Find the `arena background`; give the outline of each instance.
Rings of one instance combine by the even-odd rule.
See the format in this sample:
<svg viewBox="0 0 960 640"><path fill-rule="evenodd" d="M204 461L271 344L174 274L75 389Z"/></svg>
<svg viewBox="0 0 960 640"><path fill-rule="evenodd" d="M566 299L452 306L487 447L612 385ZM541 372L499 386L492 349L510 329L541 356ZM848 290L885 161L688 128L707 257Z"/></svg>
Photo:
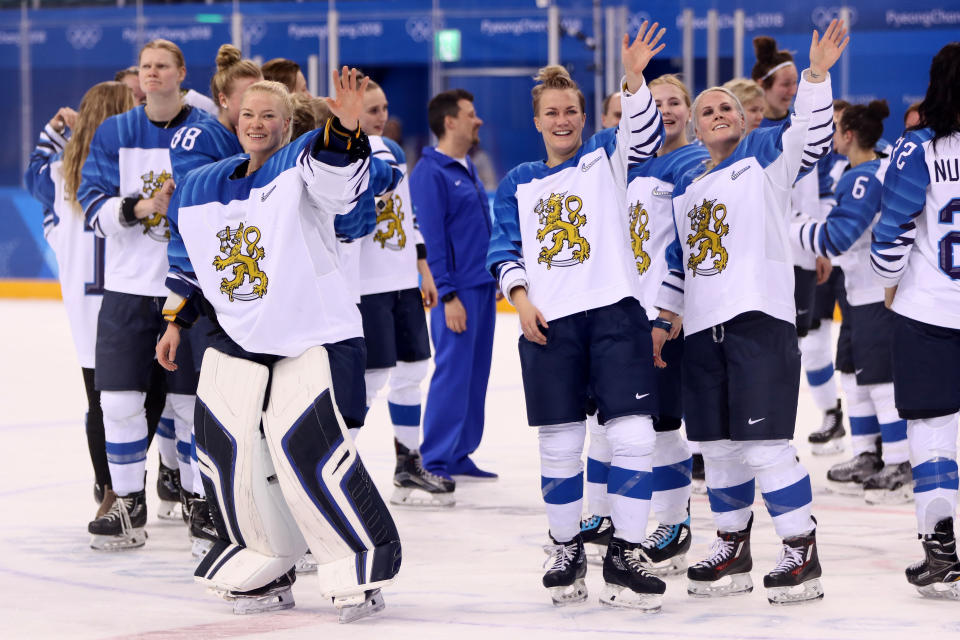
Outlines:
<svg viewBox="0 0 960 640"><path fill-rule="evenodd" d="M892 141L900 134L903 111L924 94L930 58L943 44L960 39L960 3L948 0L851 0L847 3L694 0L637 2L549 0L426 0L310 2L221 2L164 4L34 0L24 3L0 0L0 120L13 124L0 148L0 211L5 223L0 243L0 297L59 297L55 261L42 236L40 207L22 188L22 173L41 127L62 105L76 106L87 88L135 62L140 44L158 36L175 41L184 51L189 71L183 86L207 93L217 47L227 41L240 45L245 55L260 60L287 56L305 69L311 91L325 95L329 66L338 63L360 67L378 80L389 98L391 115L403 124L404 146L412 160L430 140L424 108L432 93L458 85L475 93L478 114L485 120L480 143L492 166L489 190L510 167L543 154L542 142L531 124L529 93L536 68L557 60L567 66L586 94L588 105L587 133L594 130L601 97L615 88L620 71L617 37L650 17L667 25L666 49L650 66L648 78L667 72L683 72L695 91L731 78L739 68L747 76L754 62L751 39L759 34L773 35L781 47L797 52L799 66L805 66L811 28L823 28L832 17L847 16L854 42L834 72L834 95L856 102L885 97L892 108L884 136Z"/></svg>

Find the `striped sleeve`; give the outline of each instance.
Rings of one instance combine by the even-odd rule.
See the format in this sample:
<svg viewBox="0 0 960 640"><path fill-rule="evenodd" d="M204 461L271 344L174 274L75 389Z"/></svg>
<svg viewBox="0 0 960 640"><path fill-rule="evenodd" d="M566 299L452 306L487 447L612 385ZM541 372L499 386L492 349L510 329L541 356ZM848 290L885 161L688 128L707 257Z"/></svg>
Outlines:
<svg viewBox="0 0 960 640"><path fill-rule="evenodd" d="M875 176L865 173L854 174L849 172L837 185L837 202L823 221L808 221L793 225L792 231L804 251L828 258L833 258L847 251L869 228L880 207L882 185Z"/></svg>
<svg viewBox="0 0 960 640"><path fill-rule="evenodd" d="M680 245L679 237L676 233L675 227L675 238L667 248L665 253L668 269L660 288L655 304L660 309L670 311L679 315L683 315L684 303L684 272L682 260L682 249Z"/></svg>
<svg viewBox="0 0 960 640"><path fill-rule="evenodd" d="M926 202L926 193L930 180L925 160L924 138L929 139L929 129L909 133L897 144L884 180L881 203L881 216L873 230L871 250L871 262L874 271L888 288L896 285L902 275L917 234L917 217L923 212Z"/></svg>
<svg viewBox="0 0 960 640"><path fill-rule="evenodd" d="M50 174L50 164L63 152L66 142L66 138L57 132L48 124L41 133L36 146L30 156L29 163L24 175L24 183L27 190L52 214L55 200L55 186ZM45 217L45 227L47 222Z"/></svg>
<svg viewBox="0 0 960 640"><path fill-rule="evenodd" d="M518 286L528 287L522 251L522 242L519 221L518 204L516 194L517 181L515 171L507 175L498 186L494 202L492 232L487 257L487 268L498 283L501 292L512 303L510 295L511 290Z"/></svg>
<svg viewBox="0 0 960 640"><path fill-rule="evenodd" d="M631 94L626 88L625 80L621 80L623 113L617 131L617 148L623 159L623 183L626 184L626 175L630 166L641 163L654 157L662 144L664 132L661 116L645 80L637 92Z"/></svg>

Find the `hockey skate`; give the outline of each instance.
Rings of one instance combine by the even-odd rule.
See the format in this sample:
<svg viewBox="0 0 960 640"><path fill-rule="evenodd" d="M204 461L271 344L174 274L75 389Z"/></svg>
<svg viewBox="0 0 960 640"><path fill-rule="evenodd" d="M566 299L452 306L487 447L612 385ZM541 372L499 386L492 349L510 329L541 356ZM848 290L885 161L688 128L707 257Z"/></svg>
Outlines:
<svg viewBox="0 0 960 640"><path fill-rule="evenodd" d="M807 534L784 539L777 566L764 577L764 586L767 590L768 601L775 605L786 605L797 604L813 600L823 599L824 594L820 580L821 568L818 557L814 530Z"/></svg>
<svg viewBox="0 0 960 640"><path fill-rule="evenodd" d="M551 537L553 543L550 556L544 566L548 569L542 578L543 585L549 590L554 606L563 606L585 602L588 596L584 580L586 572L586 558L582 537L578 535L570 541L565 543L559 543Z"/></svg>
<svg viewBox="0 0 960 640"><path fill-rule="evenodd" d="M402 506L423 507L451 507L455 505L454 490L446 486L441 478L423 468L421 458L418 451L408 449L395 439L395 447L397 459L393 483L395 487L394 492L390 499L391 504Z"/></svg>
<svg viewBox="0 0 960 640"><path fill-rule="evenodd" d="M160 460L156 486L160 504L158 510L157 517L162 520L181 520L183 516L181 512L181 490L179 469L168 468Z"/></svg>
<svg viewBox="0 0 960 640"><path fill-rule="evenodd" d="M750 535L753 519L752 513L745 529L735 532L724 532L718 531L707 558L690 566L687 570L688 582L688 594L694 597L720 597L753 592L753 585L750 573L752 569L752 559L750 551Z"/></svg>
<svg viewBox="0 0 960 640"><path fill-rule="evenodd" d="M600 603L605 605L639 610L645 613L655 613L661 610L662 596L665 591L665 582L648 572L642 564L640 551L641 543L631 543L612 536L608 546L603 566L603 574L605 586L600 598Z"/></svg>
<svg viewBox="0 0 960 640"><path fill-rule="evenodd" d="M905 504L913 501L912 468L908 460L899 464L893 464L885 465L880 471L867 477L863 483L864 497L867 504Z"/></svg>
<svg viewBox="0 0 960 640"><path fill-rule="evenodd" d="M843 426L843 413L840 400L838 398L836 407L824 412L823 420L819 429L809 434L808 441L811 446L811 454L816 455L832 455L842 453L844 449L843 438L846 432Z"/></svg>
<svg viewBox="0 0 960 640"><path fill-rule="evenodd" d="M105 496L106 491L109 487L109 485L102 485L95 482L93 486L93 494L96 504L99 505L102 503Z"/></svg>
<svg viewBox="0 0 960 640"><path fill-rule="evenodd" d="M832 466L827 473L827 477L830 488L839 494L860 496L863 492L863 483L866 478L880 470L883 466L880 455L877 451L865 451L851 459Z"/></svg>
<svg viewBox="0 0 960 640"><path fill-rule="evenodd" d="M191 552L194 558L200 560L207 554L214 542L219 539L209 511L208 503L205 498L194 495L189 499L188 514L188 530L192 545Z"/></svg>
<svg viewBox="0 0 960 640"><path fill-rule="evenodd" d="M707 491L705 480L704 460L702 454L698 453L693 453L692 458L691 483L691 489L692 493L700 495L705 495Z"/></svg>
<svg viewBox="0 0 960 640"><path fill-rule="evenodd" d="M937 523L933 534L918 536L923 546L925 559L907 568L905 573L907 579L924 597L942 599L960 600L960 562L956 553L956 543L953 530L953 518L944 518Z"/></svg>
<svg viewBox="0 0 960 640"><path fill-rule="evenodd" d="M296 561L295 566L296 573L300 575L317 572L318 563L312 553L308 550L303 556Z"/></svg>
<svg viewBox="0 0 960 640"><path fill-rule="evenodd" d="M689 516L685 522L672 525L660 525L640 544L639 555L645 569L656 576L665 576L674 575L684 572L688 566L686 556L691 544L690 521Z"/></svg>
<svg viewBox="0 0 960 640"><path fill-rule="evenodd" d="M580 535L583 540L587 561L596 564L602 564L607 551L607 546L612 536L612 522L610 516L593 515L582 520L580 524ZM551 546L546 546L545 551L550 554Z"/></svg>
<svg viewBox="0 0 960 640"><path fill-rule="evenodd" d="M106 486L102 498L95 515L95 520L98 519L107 513L115 501L117 497L110 486Z"/></svg>
<svg viewBox="0 0 960 640"><path fill-rule="evenodd" d="M141 491L125 496L117 496L108 510L100 517L90 522L88 526L88 532L92 534L90 545L92 549L111 551L124 550L143 546L147 537L144 527L147 519L145 491Z"/></svg>
<svg viewBox="0 0 960 640"><path fill-rule="evenodd" d="M243 615L289 609L296 605L292 593L292 585L297 577L293 568L289 571L265 586L245 592L231 591L225 593L217 592L225 599L233 602L233 612L238 615Z"/></svg>
<svg viewBox="0 0 960 640"><path fill-rule="evenodd" d="M339 623L344 624L356 621L382 611L385 607L385 602L380 589L374 589L356 595L333 597L333 603L339 613Z"/></svg>

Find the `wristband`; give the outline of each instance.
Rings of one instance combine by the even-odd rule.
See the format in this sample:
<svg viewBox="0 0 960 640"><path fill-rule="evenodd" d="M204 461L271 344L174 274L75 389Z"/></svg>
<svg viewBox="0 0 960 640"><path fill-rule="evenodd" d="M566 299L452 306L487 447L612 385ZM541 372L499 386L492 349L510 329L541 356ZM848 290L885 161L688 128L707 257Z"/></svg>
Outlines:
<svg viewBox="0 0 960 640"><path fill-rule="evenodd" d="M669 333L672 329L672 322L662 318L657 318L651 322L652 328L658 328L663 330Z"/></svg>
<svg viewBox="0 0 960 640"><path fill-rule="evenodd" d="M455 290L446 294L441 297L441 302L448 303L452 301L457 298L457 294Z"/></svg>

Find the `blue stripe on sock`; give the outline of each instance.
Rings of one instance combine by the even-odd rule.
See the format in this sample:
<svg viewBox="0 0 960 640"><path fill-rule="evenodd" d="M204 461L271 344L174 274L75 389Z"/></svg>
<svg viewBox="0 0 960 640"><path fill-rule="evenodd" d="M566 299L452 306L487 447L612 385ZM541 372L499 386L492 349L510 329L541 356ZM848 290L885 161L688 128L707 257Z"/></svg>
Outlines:
<svg viewBox="0 0 960 640"><path fill-rule="evenodd" d="M586 472L587 482L601 484L608 484L610 465L611 464L587 457Z"/></svg>
<svg viewBox="0 0 960 640"><path fill-rule="evenodd" d="M742 484L730 487L714 488L708 486L708 496L712 512L722 513L750 507L753 503L755 494L755 480L751 479Z"/></svg>
<svg viewBox="0 0 960 640"><path fill-rule="evenodd" d="M670 465L653 467L653 492L672 490L688 486L691 484L692 467L692 457L686 460Z"/></svg>
<svg viewBox="0 0 960 640"><path fill-rule="evenodd" d="M806 374L808 385L812 387L820 386L830 381L833 378L834 366L832 362L826 366L820 369L812 371L807 371Z"/></svg>
<svg viewBox="0 0 960 640"><path fill-rule="evenodd" d="M175 431L174 420L169 418L160 418L157 428L156 435L160 437L171 439L175 438Z"/></svg>
<svg viewBox="0 0 960 640"><path fill-rule="evenodd" d="M938 457L924 462L912 468L912 472L914 484L914 493L920 493L940 488L957 491L960 486L958 479L958 466L956 461L948 458Z"/></svg>
<svg viewBox="0 0 960 640"><path fill-rule="evenodd" d="M907 424L906 420L900 420L892 423L880 424L882 442L886 444L891 443L901 442L907 439Z"/></svg>
<svg viewBox="0 0 960 640"><path fill-rule="evenodd" d="M780 489L762 494L767 509L772 517L782 515L812 503L812 489L809 475L805 475L802 479L788 486Z"/></svg>
<svg viewBox="0 0 960 640"><path fill-rule="evenodd" d="M176 446L179 461L189 463L191 455L191 443L183 441L177 441Z"/></svg>
<svg viewBox="0 0 960 640"><path fill-rule="evenodd" d="M611 465L608 483L608 494L619 495L636 499L647 500L651 498L653 487L653 472L628 469Z"/></svg>
<svg viewBox="0 0 960 640"><path fill-rule="evenodd" d="M541 476L541 487L544 501L549 504L568 504L582 499L583 495L583 473L581 472L576 476L565 478L550 478Z"/></svg>
<svg viewBox="0 0 960 640"><path fill-rule="evenodd" d="M139 462L145 460L147 451L148 442L147 437L137 441L121 443L106 442L106 450L108 462L116 464L129 464Z"/></svg>
<svg viewBox="0 0 960 640"><path fill-rule="evenodd" d="M397 426L409 426L416 427L420 425L421 415L421 405L401 405L388 402L389 411L392 423Z"/></svg>
<svg viewBox="0 0 960 640"><path fill-rule="evenodd" d="M854 436L879 434L882 431L876 415L872 416L860 417L849 416L849 420L851 429L851 434Z"/></svg>

